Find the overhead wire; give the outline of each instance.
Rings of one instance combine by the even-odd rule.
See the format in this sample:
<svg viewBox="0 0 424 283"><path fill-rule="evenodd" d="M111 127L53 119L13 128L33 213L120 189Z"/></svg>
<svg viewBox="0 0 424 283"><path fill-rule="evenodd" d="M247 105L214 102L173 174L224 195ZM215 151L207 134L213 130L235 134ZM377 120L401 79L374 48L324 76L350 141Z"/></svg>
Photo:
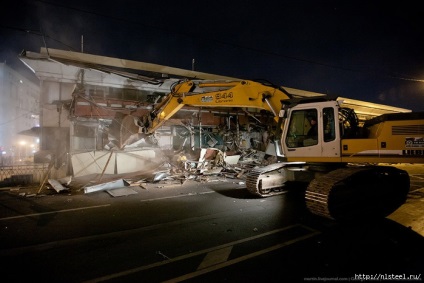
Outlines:
<svg viewBox="0 0 424 283"><path fill-rule="evenodd" d="M249 50L258 53L269 55L305 63L321 66L329 68L358 73L370 74L370 71L340 66L297 57L285 55L280 53L266 50L233 43L228 42L216 39L207 38L207 40L213 41L220 44L229 46L240 49ZM142 23L136 20L129 20L125 18L110 15L94 11L91 11L71 6L56 2L52 2L43 0L35 0L38 2L50 5L64 8L73 10L84 13L98 16L132 24L134 24L166 32L172 34L177 34L185 36L191 38L197 38L204 39L201 34L192 34L167 28L161 27L155 25ZM418 82L423 82L424 80L419 79L405 76L397 76L389 74L385 74L376 73L381 77L386 77L388 78L402 80ZM374 72L373 75L377 75Z"/></svg>
<svg viewBox="0 0 424 283"><path fill-rule="evenodd" d="M38 35L36 36L44 37L43 40L47 39L46 38L56 42L69 48L69 50L73 51L77 51L76 49L69 45L61 41L49 36L48 34L44 34L43 32L39 30L35 30L27 29L19 27L14 27L7 25L0 25L1 28L17 31L29 34Z"/></svg>

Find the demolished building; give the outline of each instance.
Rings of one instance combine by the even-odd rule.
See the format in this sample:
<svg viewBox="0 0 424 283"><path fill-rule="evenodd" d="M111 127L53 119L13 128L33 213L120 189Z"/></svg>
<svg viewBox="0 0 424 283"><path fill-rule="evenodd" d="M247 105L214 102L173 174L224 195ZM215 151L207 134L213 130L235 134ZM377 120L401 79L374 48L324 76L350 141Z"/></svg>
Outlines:
<svg viewBox="0 0 424 283"><path fill-rule="evenodd" d="M50 177L58 179L69 175L77 177L95 175L101 177L107 175L123 176L153 170L167 163L186 171L194 170L210 169L222 159L225 163L234 164L243 161L262 161L266 153L266 145L276 126L273 119L274 114L254 109L232 109L184 107L156 131L154 145L147 139L138 137L138 128L131 119L127 119L128 114L138 117L148 115L153 106L169 93L173 85L182 79L213 80L239 80L239 79L141 62L61 50L41 48L40 53L25 51L20 56L20 60L26 64L40 80L41 95L40 100L40 150L35 157L35 162L52 163ZM384 113L405 112L409 110L344 99L344 103L355 109L360 118L364 119ZM324 94L284 87L289 92L296 97L305 97L324 96Z"/></svg>

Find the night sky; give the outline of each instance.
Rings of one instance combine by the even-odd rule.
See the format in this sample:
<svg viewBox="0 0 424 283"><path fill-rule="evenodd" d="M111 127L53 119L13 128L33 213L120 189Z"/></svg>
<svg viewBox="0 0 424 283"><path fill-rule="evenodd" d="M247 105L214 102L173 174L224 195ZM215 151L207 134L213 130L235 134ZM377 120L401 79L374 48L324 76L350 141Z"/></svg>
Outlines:
<svg viewBox="0 0 424 283"><path fill-rule="evenodd" d="M391 4L386 1L248 1L220 1L82 1L78 0L46 1L16 1L5 0L3 4L0 20L0 60L18 71L29 70L16 58L22 50L39 52L40 46L81 52L81 36L83 36L83 51L87 53L164 65L185 69L192 69L192 59L195 59L194 70L245 79L266 79L274 84L295 88L378 103L420 111L424 111L424 25L419 1L402 1Z"/></svg>

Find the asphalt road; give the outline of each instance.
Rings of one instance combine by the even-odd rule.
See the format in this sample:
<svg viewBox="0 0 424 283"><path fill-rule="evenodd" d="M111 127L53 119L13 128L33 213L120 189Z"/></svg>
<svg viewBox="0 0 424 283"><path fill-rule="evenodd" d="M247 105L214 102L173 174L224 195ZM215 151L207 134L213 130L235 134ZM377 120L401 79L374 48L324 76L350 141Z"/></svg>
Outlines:
<svg viewBox="0 0 424 283"><path fill-rule="evenodd" d="M58 193L52 190L35 196L23 190L1 190L0 195L0 250L2 282L102 282L265 282L338 281L369 279L374 276L384 279L397 277L423 280L424 252L424 237L388 218L364 222L337 223L312 215L306 210L303 200L303 187L292 188L284 194L264 199L252 197L238 180L226 179L215 179L208 182L187 181L184 185L149 184L144 188L131 186L120 196L113 196L105 191L87 193L70 191Z"/></svg>

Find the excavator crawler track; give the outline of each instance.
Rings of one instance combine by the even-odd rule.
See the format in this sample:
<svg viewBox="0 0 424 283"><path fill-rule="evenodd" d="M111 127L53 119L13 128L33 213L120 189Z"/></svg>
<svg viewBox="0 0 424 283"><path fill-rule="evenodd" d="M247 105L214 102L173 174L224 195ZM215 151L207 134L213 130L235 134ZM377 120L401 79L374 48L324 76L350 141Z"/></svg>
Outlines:
<svg viewBox="0 0 424 283"><path fill-rule="evenodd" d="M310 212L317 215L336 220L355 219L368 219L376 217L386 217L402 205L406 200L410 185L409 174L405 171L394 167L386 166L366 166L362 167L349 167L337 169L319 177L311 181L306 191L305 196L306 205Z"/></svg>
<svg viewBox="0 0 424 283"><path fill-rule="evenodd" d="M278 187L270 188L266 188L262 186L262 178L267 173L275 171L282 168L287 165L283 163L276 163L263 167L253 168L247 175L246 182L246 186L249 192L255 195L262 197L267 197L283 193L281 190L283 184L282 182L279 190Z"/></svg>

